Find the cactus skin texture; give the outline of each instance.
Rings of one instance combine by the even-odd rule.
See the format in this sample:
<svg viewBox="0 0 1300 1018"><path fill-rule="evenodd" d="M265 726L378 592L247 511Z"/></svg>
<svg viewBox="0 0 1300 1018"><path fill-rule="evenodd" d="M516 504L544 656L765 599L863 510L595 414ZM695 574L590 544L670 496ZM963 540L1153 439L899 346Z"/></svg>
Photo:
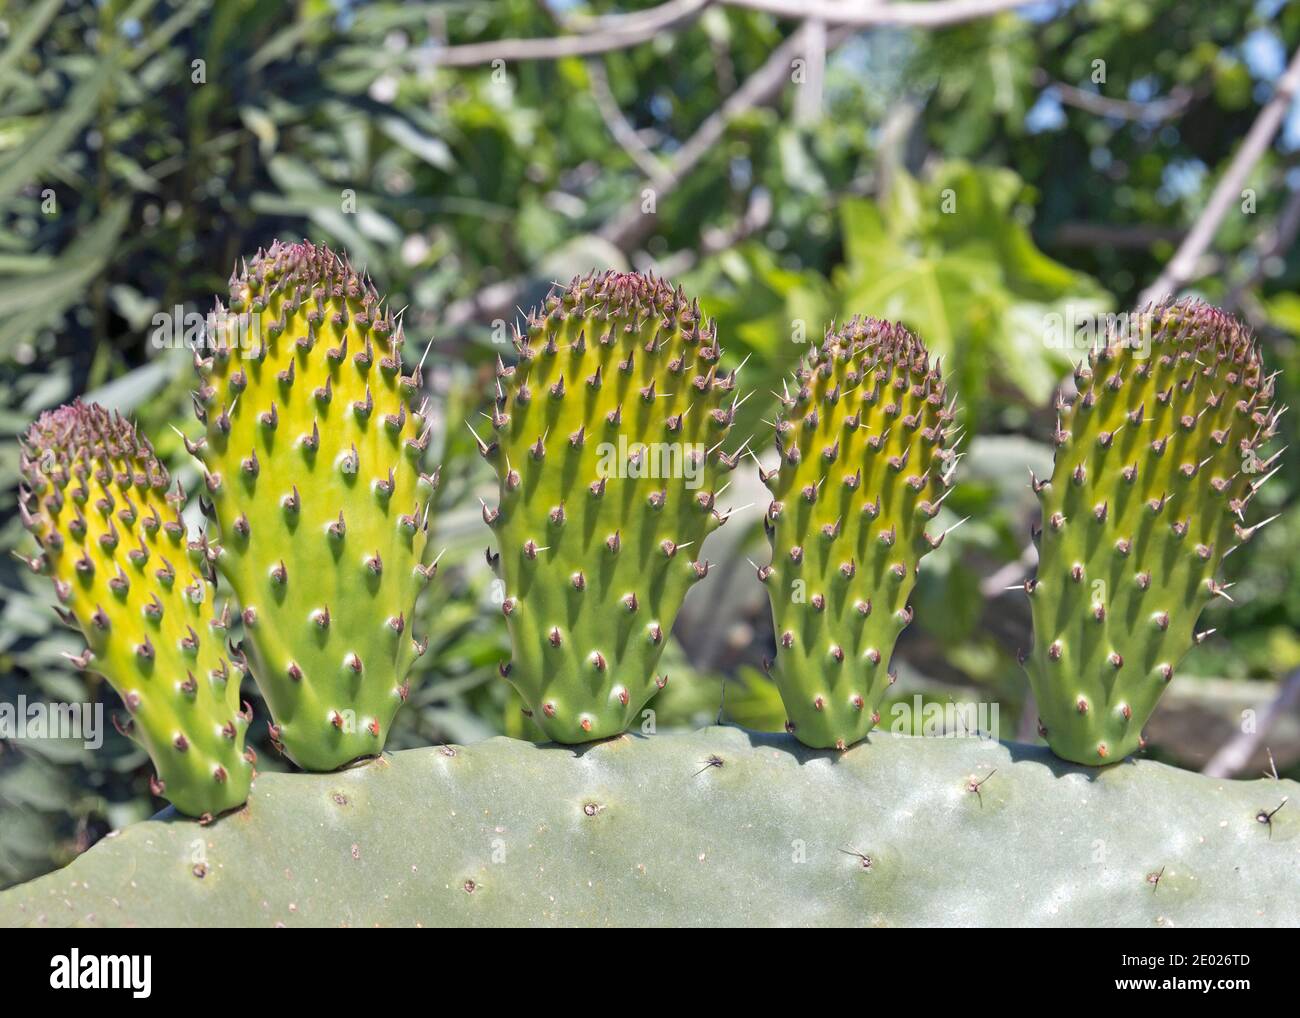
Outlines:
<svg viewBox="0 0 1300 1018"><path fill-rule="evenodd" d="M1114 332L1075 372L1078 396L1068 407L1061 398L1051 481L1032 480L1044 513L1037 576L1024 585L1031 599L1035 643L1026 666L1040 713L1040 732L1059 757L1096 766L1120 761L1143 745L1142 728L1192 642L1197 618L1211 597L1227 595L1215 577L1225 556L1259 527L1244 528L1246 507L1273 466L1256 455L1273 434L1281 410L1269 406L1275 392L1251 335L1229 315L1198 302L1179 302L1141 313L1150 335L1150 347Z"/></svg>
<svg viewBox="0 0 1300 1018"><path fill-rule="evenodd" d="M773 674L788 712L787 729L809 747L842 749L864 738L879 721L877 710L894 677L888 666L897 637L913 618L909 598L921 558L942 542L945 533L931 534L925 527L938 512L956 455L944 445L954 413L937 365L932 365L923 343L900 325L859 317L812 348L795 374L796 393L786 391L776 429L780 466L762 477L774 497L764 520L773 551L771 565L759 569L759 578L768 585L777 643Z"/></svg>
<svg viewBox="0 0 1300 1018"><path fill-rule="evenodd" d="M152 788L184 813L205 820L245 803L253 775L253 752L243 747L251 711L240 711L239 689L242 672L227 656L224 644L228 612L215 615L215 595L201 551L195 571L180 514L186 498L180 487L168 495L169 475L132 424L100 407L76 402L42 415L25 436L21 461L20 512L43 550L28 563L54 580L62 620L84 633L89 649L72 661L102 674L122 698L131 718L121 729L147 750L157 771Z"/></svg>
<svg viewBox="0 0 1300 1018"><path fill-rule="evenodd" d="M512 661L501 670L521 693L525 712L555 741L573 743L621 734L668 678L654 669L687 589L708 573L708 562L698 558L704 538L726 520L715 507L719 478L739 460L721 449L734 417L734 374L720 374L716 324L704 320L698 305L660 279L635 274L611 272L574 279L567 287L555 289L515 338L517 366L499 366L493 441L480 441L480 451L495 466L500 482L500 506L482 510L500 545L497 555L488 554L504 583L503 604L512 645Z"/></svg>
<svg viewBox="0 0 1300 1018"><path fill-rule="evenodd" d="M409 692L404 676L424 647L409 631L415 600L435 569L424 563L429 501L437 479L420 468L430 435L422 413L409 413L409 403L421 387L420 370L402 374L402 330L371 285L343 259L322 246L277 244L256 256L232 282L229 310L217 305L217 338L208 358L195 357L201 383L194 405L206 436L186 446L204 466L209 511L220 531L208 550L241 602L245 650L272 714L271 733L276 745L305 770L328 770L381 751L392 720Z"/></svg>
<svg viewBox="0 0 1300 1018"><path fill-rule="evenodd" d="M700 732L614 738L575 754L499 737L475 745L408 749L334 775L264 773L242 822L216 824L206 836L206 863L195 863L187 827L157 817L100 842L64 869L0 894L0 926L53 926L416 926L994 926L1185 927L1289 926L1300 912L1300 810L1275 807L1300 795L1295 781L1223 781L1146 760L1100 771L1059 762L1045 747L1011 746L974 738L912 738L883 733L837 757L834 766L790 737L710 727Z"/></svg>

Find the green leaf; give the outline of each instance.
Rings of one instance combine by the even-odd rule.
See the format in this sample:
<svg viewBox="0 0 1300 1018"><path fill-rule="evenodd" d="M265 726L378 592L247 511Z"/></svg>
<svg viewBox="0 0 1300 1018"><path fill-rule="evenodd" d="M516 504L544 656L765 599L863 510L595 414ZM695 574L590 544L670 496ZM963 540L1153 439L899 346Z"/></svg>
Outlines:
<svg viewBox="0 0 1300 1018"><path fill-rule="evenodd" d="M0 165L0 200L7 199L24 186L36 183L41 173L58 158L96 113L102 92L115 70L110 60L103 60L90 75L78 83L63 103L58 113L50 117L36 118L29 129L27 143L19 147L15 155Z"/></svg>
<svg viewBox="0 0 1300 1018"><path fill-rule="evenodd" d="M422 132L406 119L400 116L394 115L380 118L378 126L385 136L432 166L445 172L451 172L455 167L455 160L448 145L440 139L433 137Z"/></svg>
<svg viewBox="0 0 1300 1018"><path fill-rule="evenodd" d="M27 54L63 5L63 0L46 0L36 10L27 12L18 20L19 28L0 57L0 98L4 97L9 81L10 76L18 62Z"/></svg>
<svg viewBox="0 0 1300 1018"><path fill-rule="evenodd" d="M49 270L0 283L0 355L7 355L18 342L31 336L39 329L56 324L67 309L84 297L84 291L103 270L117 248L119 238L126 224L130 208L129 200L119 199L82 233L54 263Z"/></svg>

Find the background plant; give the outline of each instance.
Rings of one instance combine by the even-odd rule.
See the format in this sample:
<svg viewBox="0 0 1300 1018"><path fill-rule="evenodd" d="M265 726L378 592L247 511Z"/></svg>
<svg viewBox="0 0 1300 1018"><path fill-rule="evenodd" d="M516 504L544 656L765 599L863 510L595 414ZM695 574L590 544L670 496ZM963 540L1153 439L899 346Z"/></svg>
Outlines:
<svg viewBox="0 0 1300 1018"><path fill-rule="evenodd" d="M901 320L946 360L971 440L947 510L973 518L928 559L914 595L918 619L898 644L899 698L999 702L1003 736L1034 737L1017 650L1028 644L1029 607L1013 587L1032 569L1027 529L1037 514L1025 467L1046 473L1054 417L1048 396L1072 358L1044 342L1046 316L1128 310L1154 282L1191 290L1243 316L1262 337L1268 362L1281 370L1278 402L1296 405L1300 199L1300 120L1289 100L1287 66L1300 42L1300 11L1275 0L1246 3L1110 0L967 4L981 17L941 26L815 24L746 8L744 0L707 3L372 3L139 0L11 2L0 15L0 483L13 509L18 435L40 411L81 392L134 414L178 477L195 479L172 425L189 421L190 356L154 344L156 313L206 313L240 257L277 238L310 237L347 250L401 309L412 349L436 339L425 376L437 417L429 462L443 464L433 543L446 550L418 622L432 636L389 746L532 732L496 668L508 647L483 549L488 542L473 495L494 488L463 422L478 415L514 318L559 279L594 268L655 267L699 294L753 393L733 428L740 440L770 421L780 378L826 321L864 312ZM1217 604L1205 620L1219 632L1188 659L1152 724L1150 753L1188 766L1257 772L1269 746L1281 771L1297 773L1300 582L1291 564L1300 529L1289 452L1257 511L1283 515L1233 560L1235 604ZM656 706L659 727L700 723L718 714L745 725L775 730L785 716L758 663L772 652L767 606L747 558L764 563L761 487L743 491L739 472L731 493L742 512L712 540L709 588L689 597L661 664L674 678ZM144 755L113 735L99 753L45 741L0 743L0 884L51 868L117 825L152 812ZM0 566L0 697L115 698L60 658L79 645L55 623L48 595L11 560ZM562 41L592 30L615 48L592 54L590 44ZM1245 139L1276 108L1283 115L1258 145ZM9 509L2 543L16 548L23 531ZM1177 258L1180 246L1208 222L1209 241ZM1294 420L1284 416L1278 445L1294 444ZM1255 732L1242 732L1242 710L1257 709ZM1216 187L1232 199L1216 220ZM278 766L261 743L261 766Z"/></svg>

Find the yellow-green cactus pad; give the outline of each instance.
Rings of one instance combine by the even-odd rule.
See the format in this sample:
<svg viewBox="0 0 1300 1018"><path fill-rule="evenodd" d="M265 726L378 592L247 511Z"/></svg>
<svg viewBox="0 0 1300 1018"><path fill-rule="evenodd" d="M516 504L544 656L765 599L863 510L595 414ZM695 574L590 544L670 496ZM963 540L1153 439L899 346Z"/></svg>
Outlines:
<svg viewBox="0 0 1300 1018"><path fill-rule="evenodd" d="M765 518L774 556L758 575L768 586L778 647L772 670L788 713L787 728L809 747L842 749L865 737L879 721L877 710L893 678L889 663L897 637L914 617L908 600L921 558L941 542L944 535L926 529L939 510L955 458L947 445L953 412L938 365L932 364L923 343L901 325L858 317L811 348L795 375L795 392L786 391L776 429L780 466L762 475L773 496Z"/></svg>
<svg viewBox="0 0 1300 1018"><path fill-rule="evenodd" d="M621 733L668 679L655 668L685 594L709 569L699 554L704 538L726 520L716 507L722 477L739 459L723 449L735 411L735 375L721 372L716 324L705 319L698 305L662 280L640 274L609 272L576 279L554 292L529 318L526 331L516 336L517 365L500 365L492 441L479 440L482 453L496 468L500 483L500 505L483 509L500 545L491 557L504 582L503 601L514 656L501 670L521 693L526 711L552 739L570 744Z"/></svg>
<svg viewBox="0 0 1300 1018"><path fill-rule="evenodd" d="M1185 653L1198 638L1193 627L1209 599L1226 591L1216 578L1223 557L1259 527L1247 527L1245 509L1273 466L1258 453L1272 435L1281 410L1272 406L1274 387L1249 332L1227 314L1198 302L1181 302L1134 315L1126 332L1115 330L1074 372L1078 396L1068 405L1061 398L1051 480L1033 480L1043 509L1038 574L1024 585L1031 599L1035 642L1026 666L1038 704L1041 733L1059 757L1093 765L1117 762L1143 745L1142 729Z"/></svg>
<svg viewBox="0 0 1300 1018"><path fill-rule="evenodd" d="M407 671L424 646L412 636L412 613L417 596L434 572L424 561L430 497L437 478L421 469L430 434L424 415L410 406L420 387L420 370L403 374L401 327L369 282L340 257L322 246L274 244L231 280L230 307L217 306L213 348L195 359L201 382L194 405L207 433L188 447L204 466L209 511L220 533L209 536L209 552L241 604L244 641L253 673L272 713L271 736L290 758L308 770L328 770L382 750L392 719L408 694Z"/></svg>
<svg viewBox="0 0 1300 1018"><path fill-rule="evenodd" d="M22 442L20 512L42 550L29 561L33 569L53 578L63 620L82 631L89 647L73 661L102 674L120 695L130 716L123 730L147 750L157 771L153 789L189 816L208 818L245 803L253 775L253 751L243 749L250 712L239 710L240 671L226 653L227 612L217 612L202 553L192 556L180 513L186 497L179 487L168 495L169 477L148 443L129 422L96 405L77 402L42 415Z"/></svg>

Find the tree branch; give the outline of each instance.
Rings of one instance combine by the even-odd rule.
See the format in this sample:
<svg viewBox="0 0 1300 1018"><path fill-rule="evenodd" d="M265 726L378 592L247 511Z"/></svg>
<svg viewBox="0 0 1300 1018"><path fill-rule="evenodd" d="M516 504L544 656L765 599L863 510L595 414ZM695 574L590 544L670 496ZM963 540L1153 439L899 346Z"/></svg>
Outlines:
<svg viewBox="0 0 1300 1018"><path fill-rule="evenodd" d="M1254 245L1255 261L1252 267L1230 287L1224 299L1224 307L1232 311L1241 305L1246 291L1260 281L1268 274L1270 261L1287 254L1300 232L1300 188L1292 191L1273 225L1257 235Z"/></svg>
<svg viewBox="0 0 1300 1018"><path fill-rule="evenodd" d="M1056 244L1073 247L1099 247L1144 250L1159 242L1174 244L1182 241L1188 233L1187 229L1180 227L1142 224L1128 225L1067 221L1058 228L1053 239Z"/></svg>
<svg viewBox="0 0 1300 1018"><path fill-rule="evenodd" d="M659 33L692 21L715 0L668 0L663 4L645 11L602 18L592 22L590 31L554 37L501 40L450 46L422 52L421 56L435 67L464 67L488 64L496 60L511 62L558 59L569 56L587 56L633 47L649 40Z"/></svg>
<svg viewBox="0 0 1300 1018"><path fill-rule="evenodd" d="M776 17L819 20L833 26L876 27L886 26L939 28L1000 13L1029 5L1030 0L933 0L929 2L899 2L883 4L848 0L721 0L724 4L772 14Z"/></svg>
<svg viewBox="0 0 1300 1018"><path fill-rule="evenodd" d="M948 26L1027 6L1036 0L931 0L927 2L878 3L871 0L669 0L657 7L633 14L609 16L592 21L589 30L554 37L511 39L465 44L416 51L421 61L436 67L463 67L483 65L498 60L509 62L558 59L570 56L588 56L636 46L663 32L693 21L712 3L767 13L780 18L821 21L827 25L860 28L889 26L931 28Z"/></svg>
<svg viewBox="0 0 1300 1018"><path fill-rule="evenodd" d="M427 57L434 66L469 66L499 60L551 59L571 55L590 55L637 44L668 28L690 21L712 2L764 11L779 17L814 18L838 27L826 33L826 53L832 52L855 34L857 28L887 25L944 26L1026 6L1032 0L942 0L881 4L874 0L785 0L673 0L637 14L609 16L583 23L584 32L548 39L514 40L445 47ZM642 213L640 193L647 187L656 187L656 205L720 142L730 121L750 108L773 103L790 77L792 59L806 50L803 28L789 36L758 69L710 115L664 165L667 179L657 184L648 171L635 199L611 216L595 233L625 253L634 249L654 229L655 213ZM441 325L452 331L470 322L510 317L530 282L526 277L496 282L448 306Z"/></svg>
<svg viewBox="0 0 1300 1018"><path fill-rule="evenodd" d="M806 28L800 28L773 51L761 67L756 71L711 114L673 155L666 167L672 181L670 187L659 187L654 195L655 206L717 146L731 121L746 111L772 103L790 80L792 61L806 52ZM658 212L643 212L642 193L653 181L645 181L635 197L605 223L598 235L624 251L629 251L654 230ZM826 51L831 52L853 35L853 30L840 28L826 36Z"/></svg>
<svg viewBox="0 0 1300 1018"><path fill-rule="evenodd" d="M1145 102L1111 98L1059 81L1052 81L1043 69L1035 72L1035 82L1038 86L1054 93L1061 102L1100 116L1151 124L1170 120L1182 115L1195 97L1194 91L1186 86L1177 86L1171 90L1169 96Z"/></svg>
<svg viewBox="0 0 1300 1018"><path fill-rule="evenodd" d="M1279 78L1275 93L1263 107L1212 193L1203 212L1160 275L1141 295L1138 306L1145 306L1175 293L1188 283L1198 279L1200 262L1233 203L1239 201L1242 189L1252 170L1268 149L1300 85L1300 49L1297 49L1283 75Z"/></svg>
<svg viewBox="0 0 1300 1018"><path fill-rule="evenodd" d="M1219 749L1203 769L1203 773L1211 777L1224 778L1230 777L1242 771L1280 717L1300 703L1300 668L1292 671L1280 685L1276 696L1259 712L1253 732L1238 732L1232 739Z"/></svg>
<svg viewBox="0 0 1300 1018"><path fill-rule="evenodd" d="M654 189L655 206L680 183L720 141L729 123L737 116L755 107L772 103L790 79L791 61L803 52L804 34L801 28L775 49L761 67L756 71L712 113L664 164L666 179L661 185L647 178L638 185L635 197L611 217L595 233L624 252L630 252L653 231L658 214L642 212L642 192L647 188ZM447 329L457 328L470 321L509 317L529 282L526 278L499 282L449 306L442 324ZM831 52L854 34L852 29L841 28L827 34L827 53Z"/></svg>
<svg viewBox="0 0 1300 1018"><path fill-rule="evenodd" d="M604 121L612 136L645 176L659 186L667 185L672 178L663 162L644 144L634 128L625 117L611 90L604 66L598 59L590 59L586 63L593 98Z"/></svg>

